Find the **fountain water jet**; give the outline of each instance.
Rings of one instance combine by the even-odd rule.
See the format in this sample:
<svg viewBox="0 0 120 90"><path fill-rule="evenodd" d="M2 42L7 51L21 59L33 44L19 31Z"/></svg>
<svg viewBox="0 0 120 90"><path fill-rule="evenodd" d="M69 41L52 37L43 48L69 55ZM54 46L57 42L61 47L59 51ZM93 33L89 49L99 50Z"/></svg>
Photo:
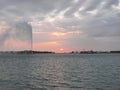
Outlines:
<svg viewBox="0 0 120 90"><path fill-rule="evenodd" d="M8 47L6 46L5 48L5 43L8 41L12 40L18 42L18 41L23 42L25 42L29 44L30 45L26 46L26 49L24 48L26 50L32 50L33 49L32 42L33 44L32 35L32 27L28 22L20 21L21 22L7 23L3 25L2 24L3 28L0 29L0 50L2 47L2 50L7 50L5 51L10 50L7 48L11 46L15 48L13 50L16 50L16 47L14 47L14 43L13 45L8 45ZM11 51L11 48L10 49Z"/></svg>

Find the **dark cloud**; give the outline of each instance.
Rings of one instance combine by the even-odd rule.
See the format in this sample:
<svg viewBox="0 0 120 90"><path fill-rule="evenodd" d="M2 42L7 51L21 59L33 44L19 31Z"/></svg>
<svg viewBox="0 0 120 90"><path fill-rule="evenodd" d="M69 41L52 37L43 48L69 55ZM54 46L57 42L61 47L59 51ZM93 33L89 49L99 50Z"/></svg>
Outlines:
<svg viewBox="0 0 120 90"><path fill-rule="evenodd" d="M106 4L104 5L104 9L107 9L112 8L113 5L118 5L119 4L119 0L107 0Z"/></svg>
<svg viewBox="0 0 120 90"><path fill-rule="evenodd" d="M90 11L95 9L101 4L102 0L96 1L98 0L89 0L89 1L85 6L84 13L86 11Z"/></svg>

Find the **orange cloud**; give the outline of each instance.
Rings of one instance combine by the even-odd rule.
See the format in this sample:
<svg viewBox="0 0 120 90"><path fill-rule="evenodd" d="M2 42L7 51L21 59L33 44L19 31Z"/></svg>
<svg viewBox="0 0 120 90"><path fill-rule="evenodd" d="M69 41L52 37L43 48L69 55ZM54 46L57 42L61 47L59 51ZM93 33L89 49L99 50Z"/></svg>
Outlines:
<svg viewBox="0 0 120 90"><path fill-rule="evenodd" d="M23 41L18 41L14 40L10 39L12 40L8 40L4 42L4 47L8 48L10 50L23 50L30 49L31 48L31 44L27 42Z"/></svg>
<svg viewBox="0 0 120 90"><path fill-rule="evenodd" d="M57 36L63 36L67 34L63 32L62 32L53 32L52 35Z"/></svg>
<svg viewBox="0 0 120 90"><path fill-rule="evenodd" d="M36 47L49 46L54 46L58 45L58 43L54 41L50 42L41 42L33 43L33 46Z"/></svg>
<svg viewBox="0 0 120 90"><path fill-rule="evenodd" d="M51 35L56 36L64 36L70 34L81 34L83 32L77 31L69 31L67 32L52 32Z"/></svg>
<svg viewBox="0 0 120 90"><path fill-rule="evenodd" d="M36 50L53 50L60 45L58 42L54 41L50 41L48 42L39 42L33 43L33 49Z"/></svg>

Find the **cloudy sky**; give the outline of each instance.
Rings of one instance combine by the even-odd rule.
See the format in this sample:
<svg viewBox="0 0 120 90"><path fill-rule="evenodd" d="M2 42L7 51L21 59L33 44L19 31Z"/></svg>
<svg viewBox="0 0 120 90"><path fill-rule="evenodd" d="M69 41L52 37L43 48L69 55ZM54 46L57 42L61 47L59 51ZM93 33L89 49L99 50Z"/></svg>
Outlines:
<svg viewBox="0 0 120 90"><path fill-rule="evenodd" d="M0 0L0 50L19 50L30 49L31 47L35 50L46 51L67 52L74 50L74 51L87 50L120 50L120 0ZM32 42L33 46L30 46Z"/></svg>

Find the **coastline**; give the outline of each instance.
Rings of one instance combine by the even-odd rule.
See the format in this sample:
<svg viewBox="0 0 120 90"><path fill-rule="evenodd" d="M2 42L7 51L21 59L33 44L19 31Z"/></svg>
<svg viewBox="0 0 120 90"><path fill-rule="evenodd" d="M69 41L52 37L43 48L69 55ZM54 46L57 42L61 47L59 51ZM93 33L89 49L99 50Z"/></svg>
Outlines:
<svg viewBox="0 0 120 90"><path fill-rule="evenodd" d="M28 50L25 50L21 51L0 51L0 53L5 53L10 54L8 53L13 54L58 54L58 53L50 51L36 51ZM120 51L82 51L78 52L72 51L73 52L69 52L59 53L60 54L116 54L120 53Z"/></svg>

